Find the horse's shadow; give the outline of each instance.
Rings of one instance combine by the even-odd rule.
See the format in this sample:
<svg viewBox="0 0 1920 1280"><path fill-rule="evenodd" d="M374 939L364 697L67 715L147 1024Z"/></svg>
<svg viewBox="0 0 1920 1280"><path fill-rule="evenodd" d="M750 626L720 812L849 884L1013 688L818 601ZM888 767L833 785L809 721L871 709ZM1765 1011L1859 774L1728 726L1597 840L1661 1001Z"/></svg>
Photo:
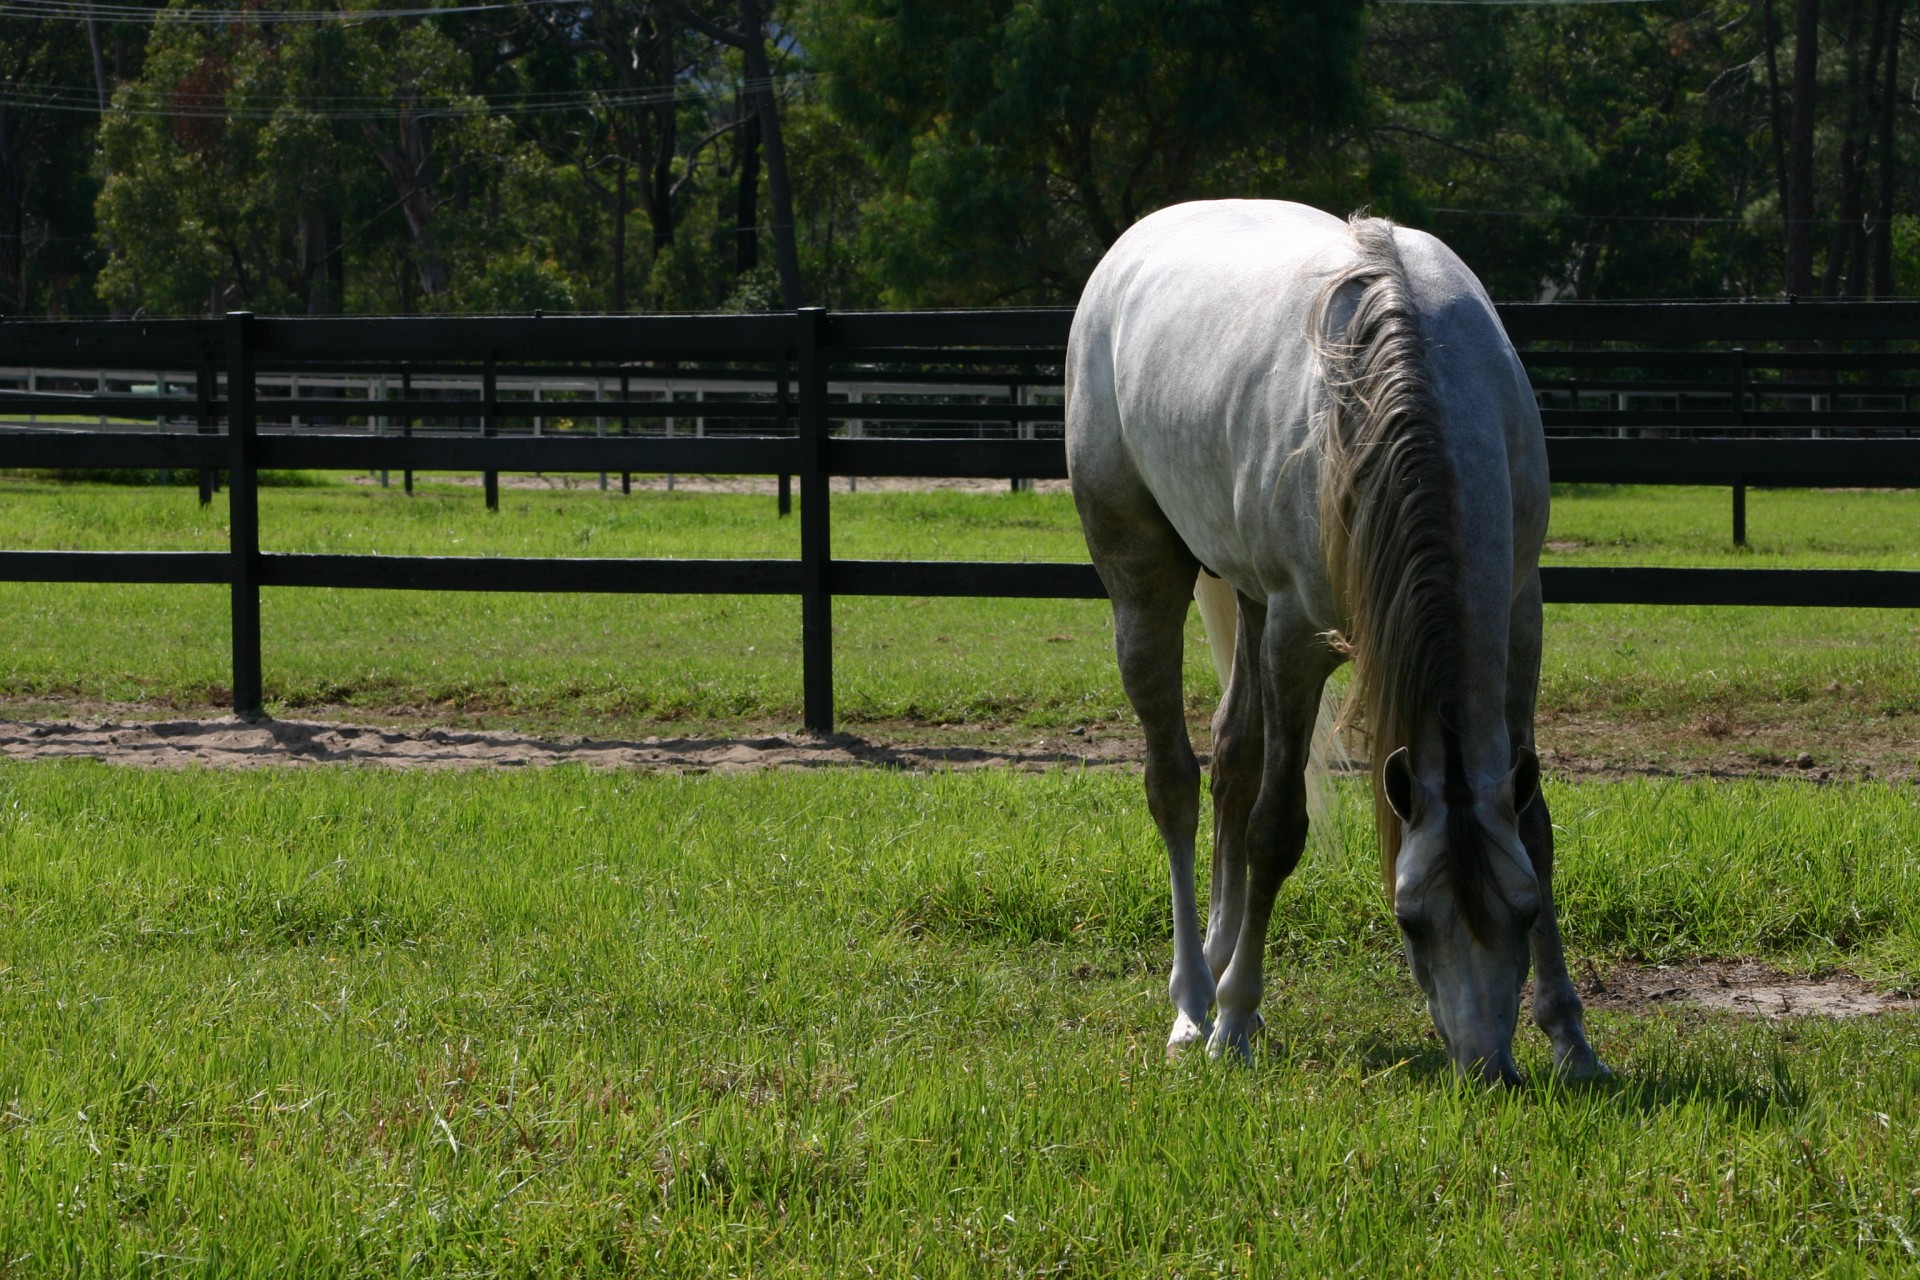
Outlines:
<svg viewBox="0 0 1920 1280"><path fill-rule="evenodd" d="M1521 1096L1545 1101L1557 1095L1577 1094L1609 1108L1647 1118L1668 1115L1681 1108L1705 1103L1721 1109L1730 1118L1756 1124L1779 1112L1794 1113L1804 1108L1809 1094L1782 1059L1770 1062L1765 1080L1684 1064L1614 1074L1599 1080L1577 1081L1555 1078L1546 1062L1537 1063L1518 1086L1481 1085L1458 1077L1444 1049L1435 1042L1378 1036L1359 1039L1342 1059L1370 1080L1396 1074L1424 1089L1455 1087L1499 1097ZM1276 1062L1310 1056L1304 1046L1290 1046L1280 1040L1270 1040L1255 1054Z"/></svg>

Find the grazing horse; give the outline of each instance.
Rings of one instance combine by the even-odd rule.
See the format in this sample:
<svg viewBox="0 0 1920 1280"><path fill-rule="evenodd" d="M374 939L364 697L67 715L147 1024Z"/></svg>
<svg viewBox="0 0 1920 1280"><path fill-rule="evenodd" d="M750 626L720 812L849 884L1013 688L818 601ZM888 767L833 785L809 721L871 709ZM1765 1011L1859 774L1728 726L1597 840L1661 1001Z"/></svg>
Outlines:
<svg viewBox="0 0 1920 1280"><path fill-rule="evenodd" d="M1172 1052L1205 1038L1210 1052L1246 1054L1259 1021L1266 933L1277 892L1300 858L1307 833L1309 747L1326 679L1343 660L1356 666L1351 705L1370 749L1382 869L1411 967L1456 1070L1480 1080L1518 1082L1512 1051L1521 985L1534 966L1533 1015L1550 1038L1557 1070L1570 1077L1602 1076L1564 960L1551 889L1553 836L1532 739L1542 622L1538 561L1550 499L1542 428L1525 374L1479 281L1438 239L1373 218L1337 218L1294 203L1224 200L1174 206L1142 220L1119 239L1091 276L1074 319L1068 348L1066 434L1071 484L1092 558L1112 599L1120 676L1146 733L1148 806L1169 852L1173 909ZM1183 622L1195 594L1214 637L1233 631L1231 669L1213 725L1214 847L1207 931L1198 927L1194 867L1200 771L1187 734L1182 683Z"/></svg>

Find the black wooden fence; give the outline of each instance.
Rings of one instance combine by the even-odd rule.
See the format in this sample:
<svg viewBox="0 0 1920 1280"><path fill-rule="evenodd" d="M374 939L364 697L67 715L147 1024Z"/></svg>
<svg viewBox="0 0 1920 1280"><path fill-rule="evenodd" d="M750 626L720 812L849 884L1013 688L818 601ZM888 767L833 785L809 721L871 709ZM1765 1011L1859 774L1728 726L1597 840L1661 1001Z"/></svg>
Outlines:
<svg viewBox="0 0 1920 1280"><path fill-rule="evenodd" d="M749 316L406 319L262 319L240 312L218 320L0 323L0 364L41 369L192 370L189 396L148 389L0 391L0 415L100 415L166 421L168 430L0 427L0 468L168 468L229 476L230 542L227 552L0 551L0 581L226 584L231 591L234 711L256 717L262 705L260 589L289 586L436 590L799 595L801 601L805 725L821 733L833 726L832 601L840 595L1102 598L1103 588L1089 564L839 560L831 556L829 477L1065 478L1058 395L1009 394L1007 403L849 402L829 390L858 380L1057 389L1070 311L831 314L810 310ZM1590 304L1502 308L1541 397L1556 481L1727 485L1735 494L1735 538L1742 535L1745 486L1920 487L1920 304ZM263 469L428 470L485 472L519 472L667 472L797 476L800 493L797 558L697 560L359 556L262 552L256 489ZM1547 567L1542 582L1549 602L1920 608L1920 571ZM617 434L531 433L532 404L499 393L500 372L585 369L628 381L691 367L774 390L699 406L728 429L696 440L647 432L646 425L689 413L687 404L629 394L537 408L617 424ZM257 389L268 372L391 372L402 392L377 399L261 398ZM480 396L456 401L408 394L408 373L428 367L478 370ZM874 422L877 435L854 439L836 424ZM296 414L322 426L290 430Z"/></svg>

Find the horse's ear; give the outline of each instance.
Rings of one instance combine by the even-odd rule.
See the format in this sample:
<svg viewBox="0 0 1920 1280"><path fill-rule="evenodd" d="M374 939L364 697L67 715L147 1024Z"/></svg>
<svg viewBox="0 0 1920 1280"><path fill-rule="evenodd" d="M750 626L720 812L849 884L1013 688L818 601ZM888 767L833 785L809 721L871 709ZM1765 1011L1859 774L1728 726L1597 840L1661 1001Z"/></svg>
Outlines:
<svg viewBox="0 0 1920 1280"><path fill-rule="evenodd" d="M1403 823L1412 823L1416 782L1412 774L1408 749L1403 746L1391 753L1383 765L1382 783L1389 806Z"/></svg>
<svg viewBox="0 0 1920 1280"><path fill-rule="evenodd" d="M1521 813L1531 805L1538 794L1540 781L1540 766L1537 754L1531 747L1521 746L1516 750L1516 762L1509 781L1513 797L1513 809L1516 814Z"/></svg>

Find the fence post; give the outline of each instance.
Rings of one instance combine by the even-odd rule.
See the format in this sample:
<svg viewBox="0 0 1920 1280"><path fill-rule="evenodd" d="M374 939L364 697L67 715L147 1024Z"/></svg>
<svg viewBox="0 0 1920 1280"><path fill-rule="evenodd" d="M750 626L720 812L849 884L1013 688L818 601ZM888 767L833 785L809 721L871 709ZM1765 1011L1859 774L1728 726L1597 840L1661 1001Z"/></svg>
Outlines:
<svg viewBox="0 0 1920 1280"><path fill-rule="evenodd" d="M1744 348L1733 349L1733 371L1734 421L1737 429L1744 426L1746 419L1746 365ZM1744 474L1735 477L1732 498L1733 545L1740 547L1746 546L1746 486Z"/></svg>
<svg viewBox="0 0 1920 1280"><path fill-rule="evenodd" d="M621 402L620 423L620 435L626 438L631 432L631 411L628 402L630 398L630 374L623 365L620 377L619 393ZM623 469L621 473L621 491L623 495L631 495L632 471Z"/></svg>
<svg viewBox="0 0 1920 1280"><path fill-rule="evenodd" d="M482 438L492 438L497 434L498 420L496 399L498 395L495 354L490 351L486 354L483 373ZM498 512L499 507L499 476L497 471L487 470L483 474L486 510Z"/></svg>
<svg viewBox="0 0 1920 1280"><path fill-rule="evenodd" d="M211 359L203 355L196 368L197 434L215 434L217 430L213 405L215 398L215 373ZM217 469L202 467L199 473L199 501L203 508L211 505L217 479Z"/></svg>
<svg viewBox="0 0 1920 1280"><path fill-rule="evenodd" d="M1028 441L1033 438L1033 431L1031 422L1019 417L1017 412L1012 424L1015 438ZM1009 405L1016 410L1024 405L1023 383L1012 383L1008 385ZM1029 477L1015 477L1010 480L1010 491L1016 493L1033 491L1033 480Z"/></svg>
<svg viewBox="0 0 1920 1280"><path fill-rule="evenodd" d="M257 433L255 383L255 320L250 312L231 312L226 317L227 426L229 442L229 472L233 704L236 717L253 721L262 717L262 677L259 591L260 561L257 489Z"/></svg>
<svg viewBox="0 0 1920 1280"><path fill-rule="evenodd" d="M596 408L603 407L605 398L605 378L597 376L595 380L595 398ZM602 413L595 418L595 438L605 437L605 418ZM602 470L599 474L599 489L604 493L608 488L608 471Z"/></svg>
<svg viewBox="0 0 1920 1280"><path fill-rule="evenodd" d="M790 411L791 405L789 395L789 363L786 354L781 352L777 366L776 400L780 416L776 421L776 429L784 431L786 417ZM791 476L783 472L777 477L776 512L778 516L785 517L791 514L792 502Z"/></svg>
<svg viewBox="0 0 1920 1280"><path fill-rule="evenodd" d="M410 366L403 366L402 373L401 394L403 400L411 400L413 392L411 370ZM401 415L401 429L403 437L411 437L413 433L413 414L410 407ZM403 481L404 491L410 498L414 492L414 475L412 467L403 469Z"/></svg>
<svg viewBox="0 0 1920 1280"><path fill-rule="evenodd" d="M799 403L801 568L803 641L803 704L805 728L816 734L830 734L833 729L833 660L831 619L829 490L826 457L828 428L825 360L821 352L826 340L826 312L820 308L802 308L795 313Z"/></svg>

